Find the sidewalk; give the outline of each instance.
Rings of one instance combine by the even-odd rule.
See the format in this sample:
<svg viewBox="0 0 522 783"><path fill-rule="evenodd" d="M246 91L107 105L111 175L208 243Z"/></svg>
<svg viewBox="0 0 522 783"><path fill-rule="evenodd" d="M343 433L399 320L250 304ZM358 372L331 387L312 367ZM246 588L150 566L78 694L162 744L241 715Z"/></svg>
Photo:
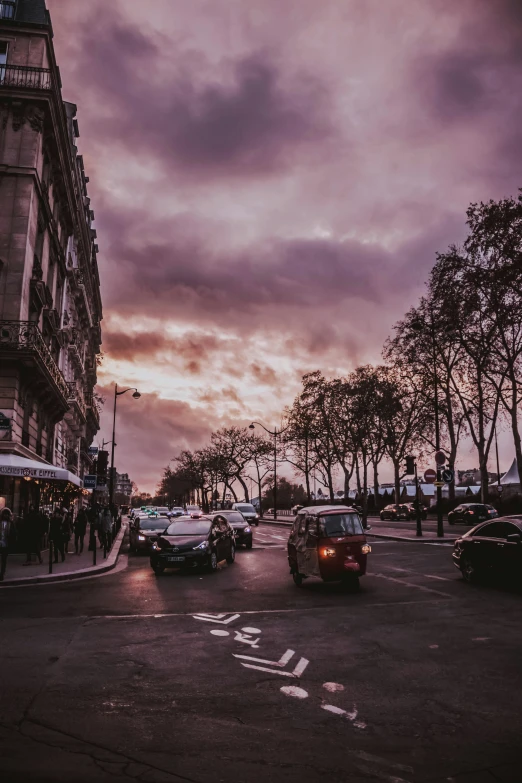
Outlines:
<svg viewBox="0 0 522 783"><path fill-rule="evenodd" d="M89 535L88 531L85 537L84 552L80 555L74 554L74 537L70 540L67 554L64 562L53 563L53 572L49 575L49 549L42 552L43 563L39 564L35 555L32 556L33 562L28 566L23 565L26 559L26 554L9 554L4 581L0 583L0 588L19 585L24 585L55 582L86 577L107 572L115 567L126 530L126 524L123 523L110 551L104 560L103 549L98 548L96 554L96 566L93 565L93 551L88 551Z"/></svg>
<svg viewBox="0 0 522 783"><path fill-rule="evenodd" d="M442 539L437 536L435 531L427 530L423 530L423 536L418 538L415 534L415 527L411 530L400 530L396 528L372 525L372 520L369 518L369 523L372 529L365 534L371 537L392 540L414 542L418 543L427 542L445 542L452 543L461 536L452 533L448 533L445 529L445 534ZM278 517L276 522L273 518L268 517L260 519L260 523L290 528L293 523L293 518L285 517Z"/></svg>

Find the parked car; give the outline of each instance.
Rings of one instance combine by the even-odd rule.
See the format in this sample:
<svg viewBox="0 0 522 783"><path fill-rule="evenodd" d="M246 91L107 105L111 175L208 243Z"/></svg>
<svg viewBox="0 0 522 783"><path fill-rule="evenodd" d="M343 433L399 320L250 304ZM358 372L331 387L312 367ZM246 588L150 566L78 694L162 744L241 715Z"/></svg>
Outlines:
<svg viewBox="0 0 522 783"><path fill-rule="evenodd" d="M408 519L415 521L417 519L417 515L416 506L415 502L411 502L406 504L405 504L408 511ZM427 519L428 507L423 504L420 504L421 519L425 520Z"/></svg>
<svg viewBox="0 0 522 783"><path fill-rule="evenodd" d="M233 503L232 510L240 512L249 524L259 526L259 516L256 510L252 504L248 503Z"/></svg>
<svg viewBox="0 0 522 783"><path fill-rule="evenodd" d="M382 521L387 519L392 520L399 520L401 519L408 520L409 516L409 512L407 506L404 504L390 504L381 510L380 514L380 518Z"/></svg>
<svg viewBox="0 0 522 783"><path fill-rule="evenodd" d="M157 539L159 534L163 533L169 525L170 520L165 516L146 515L146 517L138 518L129 530L129 539L131 552L150 552L153 544Z"/></svg>
<svg viewBox="0 0 522 783"><path fill-rule="evenodd" d="M225 517L233 529L235 534L236 546L244 546L248 549L252 549L253 541L253 535L251 526L240 511L230 510L222 510L224 511L213 512L210 516L213 518L219 514Z"/></svg>
<svg viewBox="0 0 522 783"><path fill-rule="evenodd" d="M451 526L457 523L462 523L470 525L474 525L480 522L490 519L494 519L498 517L498 512L493 506L485 504L473 503L461 504L448 513L448 522Z"/></svg>
<svg viewBox="0 0 522 783"><path fill-rule="evenodd" d="M461 572L465 580L469 582L477 581L488 575L521 580L522 576L522 516L498 518L494 521L486 521L468 531L460 538L455 541L453 555L454 564Z"/></svg>
<svg viewBox="0 0 522 783"><path fill-rule="evenodd" d="M220 561L226 559L227 563L232 564L235 559L235 539L233 530L224 515L218 514L211 518L203 515L197 519L179 519L172 521L162 535L158 537L152 548L150 559L151 566L156 575L161 575L166 568L174 568L191 569L202 567L212 572L216 571Z"/></svg>

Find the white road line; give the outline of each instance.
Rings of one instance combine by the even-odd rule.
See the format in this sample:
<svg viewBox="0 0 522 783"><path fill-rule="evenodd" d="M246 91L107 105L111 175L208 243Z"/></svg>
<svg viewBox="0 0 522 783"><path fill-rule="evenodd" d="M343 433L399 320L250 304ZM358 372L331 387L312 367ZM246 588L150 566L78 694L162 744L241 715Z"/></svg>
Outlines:
<svg viewBox="0 0 522 783"><path fill-rule="evenodd" d="M388 566L389 570L397 571L414 576L420 576L426 578L442 581L453 582L456 580L452 579L435 575L426 574L408 569L390 566Z"/></svg>
<svg viewBox="0 0 522 783"><path fill-rule="evenodd" d="M450 599L453 597L449 594L445 593L429 588L419 585L400 579L382 574L377 574L372 575L378 578L382 578L411 588L441 596Z"/></svg>
<svg viewBox="0 0 522 783"><path fill-rule="evenodd" d="M413 767L407 765L391 762L384 758L370 754L364 751L350 751L351 755L354 755L363 760L376 763L381 765L390 767L392 769L396 769L404 772L413 773Z"/></svg>

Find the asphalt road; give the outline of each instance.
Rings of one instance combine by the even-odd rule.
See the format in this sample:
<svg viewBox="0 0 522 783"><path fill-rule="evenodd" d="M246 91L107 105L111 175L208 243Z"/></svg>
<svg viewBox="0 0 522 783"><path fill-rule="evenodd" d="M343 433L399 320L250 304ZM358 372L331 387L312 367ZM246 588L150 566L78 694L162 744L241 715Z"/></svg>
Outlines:
<svg viewBox="0 0 522 783"><path fill-rule="evenodd" d="M344 593L339 587L311 581L299 590L289 577L284 548L287 531L262 525L255 532L255 549L238 553L234 566L223 565L216 574L153 574L146 557L128 556L112 574L75 582L0 590L0 779L7 782L89 783L122 780L209 783L384 781L391 783L474 783L521 780L522 628L519 620L522 595L501 588L465 585L451 563L450 545L373 541L369 570L359 594Z"/></svg>

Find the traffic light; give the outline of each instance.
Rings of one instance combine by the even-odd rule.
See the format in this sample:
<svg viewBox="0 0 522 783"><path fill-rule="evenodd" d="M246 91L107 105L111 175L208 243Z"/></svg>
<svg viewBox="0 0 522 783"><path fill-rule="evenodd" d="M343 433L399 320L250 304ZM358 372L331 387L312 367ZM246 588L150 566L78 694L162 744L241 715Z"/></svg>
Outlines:
<svg viewBox="0 0 522 783"><path fill-rule="evenodd" d="M97 480L98 486L105 486L107 482L108 458L108 452L102 450L98 452L96 475L97 473Z"/></svg>
<svg viewBox="0 0 522 783"><path fill-rule="evenodd" d="M405 465L406 473L409 475L413 475L415 472L415 458L412 456L407 456L405 459Z"/></svg>

